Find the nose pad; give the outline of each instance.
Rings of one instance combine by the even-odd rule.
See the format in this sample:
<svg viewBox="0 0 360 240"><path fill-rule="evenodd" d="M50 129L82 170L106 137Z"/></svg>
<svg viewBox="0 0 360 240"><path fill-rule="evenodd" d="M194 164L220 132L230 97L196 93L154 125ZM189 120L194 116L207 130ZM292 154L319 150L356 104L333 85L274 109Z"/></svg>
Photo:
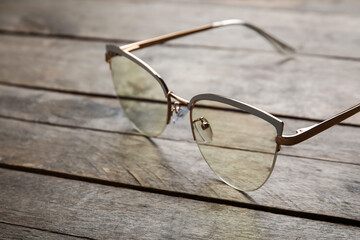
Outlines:
<svg viewBox="0 0 360 240"><path fill-rule="evenodd" d="M186 107L183 107L179 104L181 103L175 102L173 105L171 112L172 114L175 113L175 115L173 115L172 120L172 121L174 124L178 121L182 119L189 111L190 110Z"/></svg>
<svg viewBox="0 0 360 240"><path fill-rule="evenodd" d="M177 112L176 113L173 117L172 121L174 122L172 123L175 123L181 119L187 114L189 110L186 108L181 108L183 109L179 109L181 110Z"/></svg>
<svg viewBox="0 0 360 240"><path fill-rule="evenodd" d="M212 142L213 134L211 126L209 122L206 118L202 117L200 117L192 122L194 130L194 133L196 140L200 140L204 142L205 143L210 143Z"/></svg>

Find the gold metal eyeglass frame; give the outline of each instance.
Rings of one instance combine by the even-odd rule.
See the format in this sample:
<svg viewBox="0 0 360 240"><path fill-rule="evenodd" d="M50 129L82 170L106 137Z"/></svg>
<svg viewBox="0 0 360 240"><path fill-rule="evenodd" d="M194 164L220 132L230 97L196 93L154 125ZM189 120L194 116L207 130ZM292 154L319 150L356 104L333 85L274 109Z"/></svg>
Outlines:
<svg viewBox="0 0 360 240"><path fill-rule="evenodd" d="M259 117L274 125L277 131L277 136L275 140L277 144L277 153L282 145L294 145L306 140L347 119L360 111L360 103L326 120L308 127L298 129L294 135L282 135L284 125L283 121L268 113L252 106L233 99L213 94L201 94L194 97L189 101L176 95L168 89L164 81L159 74L146 63L131 53L133 51L154 45L164 43L170 40L205 31L221 27L233 25L242 25L256 32L270 43L279 53L287 55L295 54L295 49L287 44L283 42L256 26L239 19L231 19L217 22L206 25L153 38L136 42L121 46L111 45L106 45L106 52L105 56L106 62L110 63L111 58L115 56L123 56L134 62L144 69L149 73L158 81L162 88L167 99L168 108L167 119L167 124L169 124L173 112L176 106L186 106L190 111L190 118L191 120L192 109L197 101L202 100L211 100L221 102L242 110ZM194 140L195 138L193 125L191 124Z"/></svg>

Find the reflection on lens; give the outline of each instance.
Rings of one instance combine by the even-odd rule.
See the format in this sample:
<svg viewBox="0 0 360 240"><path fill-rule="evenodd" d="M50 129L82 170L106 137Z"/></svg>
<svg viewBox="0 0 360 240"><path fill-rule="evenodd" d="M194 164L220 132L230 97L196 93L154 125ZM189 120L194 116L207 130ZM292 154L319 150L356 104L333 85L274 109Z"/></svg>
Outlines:
<svg viewBox="0 0 360 240"><path fill-rule="evenodd" d="M160 84L151 74L134 62L123 56L116 56L111 58L111 64L112 76L116 92L119 97L121 106L123 110L134 126L137 130L149 136L157 136L163 131L166 125L167 117L167 106L165 94Z"/></svg>
<svg viewBox="0 0 360 240"><path fill-rule="evenodd" d="M243 191L249 191L254 190L262 186L266 181L271 173L276 157L276 151L277 145L275 139L277 135L276 128L268 122L258 117L228 105L213 101L205 100L199 100L195 105L191 113L192 127L196 141L203 156L213 171L225 182L233 187ZM208 125L205 129L199 126L199 119L205 119ZM209 127L211 130L211 142L209 136ZM217 108L205 107L206 106L214 106L216 104Z"/></svg>

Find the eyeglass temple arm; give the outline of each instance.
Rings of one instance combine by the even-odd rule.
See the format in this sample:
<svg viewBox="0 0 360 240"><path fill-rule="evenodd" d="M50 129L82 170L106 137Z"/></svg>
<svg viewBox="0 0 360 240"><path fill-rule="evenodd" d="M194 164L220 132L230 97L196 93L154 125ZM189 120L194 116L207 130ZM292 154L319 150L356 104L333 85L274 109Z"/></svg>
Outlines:
<svg viewBox="0 0 360 240"><path fill-rule="evenodd" d="M215 22L211 24L183 31L181 31L161 36L149 39L128 44L121 47L122 50L131 51L151 46L156 44L160 44L170 40L186 36L192 34L212 29L226 26L235 25L241 25L249 28L253 30L269 41L274 48L280 53L289 55L295 53L295 49L266 32L260 28L256 26L239 19L229 19L231 20L226 20Z"/></svg>
<svg viewBox="0 0 360 240"><path fill-rule="evenodd" d="M359 112L360 112L360 104L358 104L336 115L329 119L309 127L304 128L297 130L297 134L288 136L279 136L276 138L276 142L280 145L294 145L306 140L320 133L333 126L354 115Z"/></svg>

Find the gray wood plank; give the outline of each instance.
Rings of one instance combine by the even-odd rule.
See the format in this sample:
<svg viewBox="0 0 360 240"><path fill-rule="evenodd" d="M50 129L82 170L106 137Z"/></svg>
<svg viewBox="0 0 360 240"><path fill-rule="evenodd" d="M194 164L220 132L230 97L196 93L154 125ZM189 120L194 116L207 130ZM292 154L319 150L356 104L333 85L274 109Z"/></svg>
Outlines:
<svg viewBox="0 0 360 240"><path fill-rule="evenodd" d="M84 96L21 88L4 86L0 86L0 116L8 117L52 124L94 129L124 133L138 134L125 116L120 107L117 99L110 99ZM336 126L313 138L293 147L282 147L280 154L313 158L357 164L360 164L359 156L360 152L359 144L360 134L359 127L347 126ZM158 138L186 141L191 141L193 139L189 122L189 115L174 124L168 125L164 133ZM315 124L315 122L282 118L285 123L285 134L293 134L296 129Z"/></svg>
<svg viewBox="0 0 360 240"><path fill-rule="evenodd" d="M284 58L276 53L264 53L236 50L237 51L219 49L215 50L161 46L137 53L142 57L161 74L166 81L170 90L188 99L197 94L207 92L212 92L231 97L250 104L266 111L277 114L316 119L325 119L358 103L360 98L360 82L357 77L360 73L360 62L313 58L314 57L299 57L295 60L283 62ZM65 90L114 95L109 67L104 60L104 43L93 43L77 41L0 36L0 50L3 56L0 60L0 82L51 88ZM346 122L360 124L360 116L356 115Z"/></svg>
<svg viewBox="0 0 360 240"><path fill-rule="evenodd" d="M101 239L205 239L232 239L236 238L257 239L312 238L324 239L328 238L357 239L360 235L360 228L285 216L224 205L204 202L126 189L104 186L83 182L13 171L0 169L0 184L2 191L7 198L0 198L1 205L6 207L0 208L0 218L17 224L25 223L31 226L64 233L84 236Z"/></svg>
<svg viewBox="0 0 360 240"><path fill-rule="evenodd" d="M3 239L30 239L28 240L35 239L58 239L62 240L79 239L83 239L85 238L81 238L62 234L30 228L22 226L13 225L13 224L0 223L0 238Z"/></svg>
<svg viewBox="0 0 360 240"><path fill-rule="evenodd" d="M276 0L271 2L264 0L248 1L226 0L175 0L181 2L195 3L208 4L217 4L234 6L239 7L251 7L271 9L282 9L295 11L306 12L331 13L349 14L353 14L357 15L360 10L360 3L356 0L326 1L296 0Z"/></svg>
<svg viewBox="0 0 360 240"><path fill-rule="evenodd" d="M187 120L172 126L159 138L148 140L134 132L119 110L115 99L97 98L0 86L0 115L74 127L89 127L100 131L64 128L0 119L0 163L42 169L98 178L133 185L248 203L277 208L330 215L360 220L358 200L360 192L358 138L358 127L338 126L324 134L294 148L284 148L271 179L260 191L244 195L222 184L208 168L192 143ZM51 231L95 238L118 238L122 236L148 239L175 238L280 238L330 238L358 239L360 234L358 228L284 216L245 209L104 186L4 170L0 170L0 190L7 197L1 200L0 219ZM205 9L215 18L224 16L230 12L248 16L286 40L291 40L300 47L301 52L343 56L360 59L356 46L360 36L350 28L360 25L355 3L350 11L345 2L324 4L322 9L308 1L292 2L277 2L269 9L257 6L261 1L240 4L228 0L223 4L198 1L194 4L184 0L171 2L161 1L149 2L141 1L103 2L102 7L96 1L70 2L75 8L69 8L69 2L55 3L41 1L25 2L22 6L4 1L0 3L0 27L9 31L18 31L131 40L173 31L173 27L185 27L217 20L205 16L198 18L200 10ZM356 61L334 60L310 57L301 57L288 62L269 52L228 49L200 49L195 51L190 47L163 46L139 53L169 80L169 85L180 95L188 97L200 92L219 90L220 94L228 95L275 113L303 118L322 119L358 103L360 96L356 90L360 86L357 80L359 65ZM103 43L0 36L0 51L5 54L0 59L0 82L92 93L113 95L107 66L103 62ZM176 42L191 45L216 46L223 35L225 48L231 45L241 48L269 50L261 39L236 28ZM21 237L28 231L22 228L20 232L0 222L0 235ZM286 119L288 133L314 122ZM178 18L159 24L175 10L189 12L190 19ZM238 85L234 76L224 81L224 72L242 79L258 79L242 85L241 91L233 91ZM121 21L115 34L115 26L108 22L131 17L137 32ZM44 236L42 231L31 229L29 237L55 238L56 232ZM187 58L203 57L193 65L179 58L179 51ZM165 13L156 18L151 18L149 9ZM352 124L360 124L360 115L347 121ZM200 81L195 85L188 74L194 74ZM274 17L282 20L281 25L269 20ZM117 7L129 7L128 12L118 11ZM228 86L219 89L219 82L228 82ZM104 129L127 134L104 133ZM156 25L155 31L143 22ZM229 39L238 33L237 42ZM141 14L140 19L134 19L134 13ZM278 99L288 99L279 105ZM84 57L97 56L90 61ZM169 63L178 67L169 69ZM90 16L98 17L96 23ZM246 39L239 44L239 37ZM262 92L271 92L265 97ZM210 50L213 57L208 60ZM294 95L293 88L299 91ZM301 36L304 31L309 35Z"/></svg>
<svg viewBox="0 0 360 240"><path fill-rule="evenodd" d="M360 26L360 19L358 14L337 13L330 14L326 13L271 9L222 4L194 3L187 3L175 1L119 1L115 2L110 0L104 1L54 1L35 0L31 1L2 1L0 9L0 28L10 31L36 32L46 34L60 34L91 37L112 38L128 40L139 40L224 19L235 17L245 19L262 27L298 48L300 52L314 54L331 55L351 57L359 59L360 52L358 45L360 34L357 30ZM234 28L230 30L221 30L191 38L183 39L177 42L189 44L199 44L211 46L233 46L256 49L271 49L259 37L246 30ZM354 7L355 10L357 6L352 5L348 8Z"/></svg>
<svg viewBox="0 0 360 240"><path fill-rule="evenodd" d="M360 166L356 165L285 156L279 156L274 172L268 182L259 190L245 194L235 190L221 182L210 169L200 154L195 143L160 139L149 139L142 136L137 136L50 126L11 120L0 119L0 145L2 150L0 156L0 163L16 166L24 166L83 176L109 180L122 183L171 191L229 200L285 209L317 213L355 219L360 220L359 192L360 184L359 172Z"/></svg>

